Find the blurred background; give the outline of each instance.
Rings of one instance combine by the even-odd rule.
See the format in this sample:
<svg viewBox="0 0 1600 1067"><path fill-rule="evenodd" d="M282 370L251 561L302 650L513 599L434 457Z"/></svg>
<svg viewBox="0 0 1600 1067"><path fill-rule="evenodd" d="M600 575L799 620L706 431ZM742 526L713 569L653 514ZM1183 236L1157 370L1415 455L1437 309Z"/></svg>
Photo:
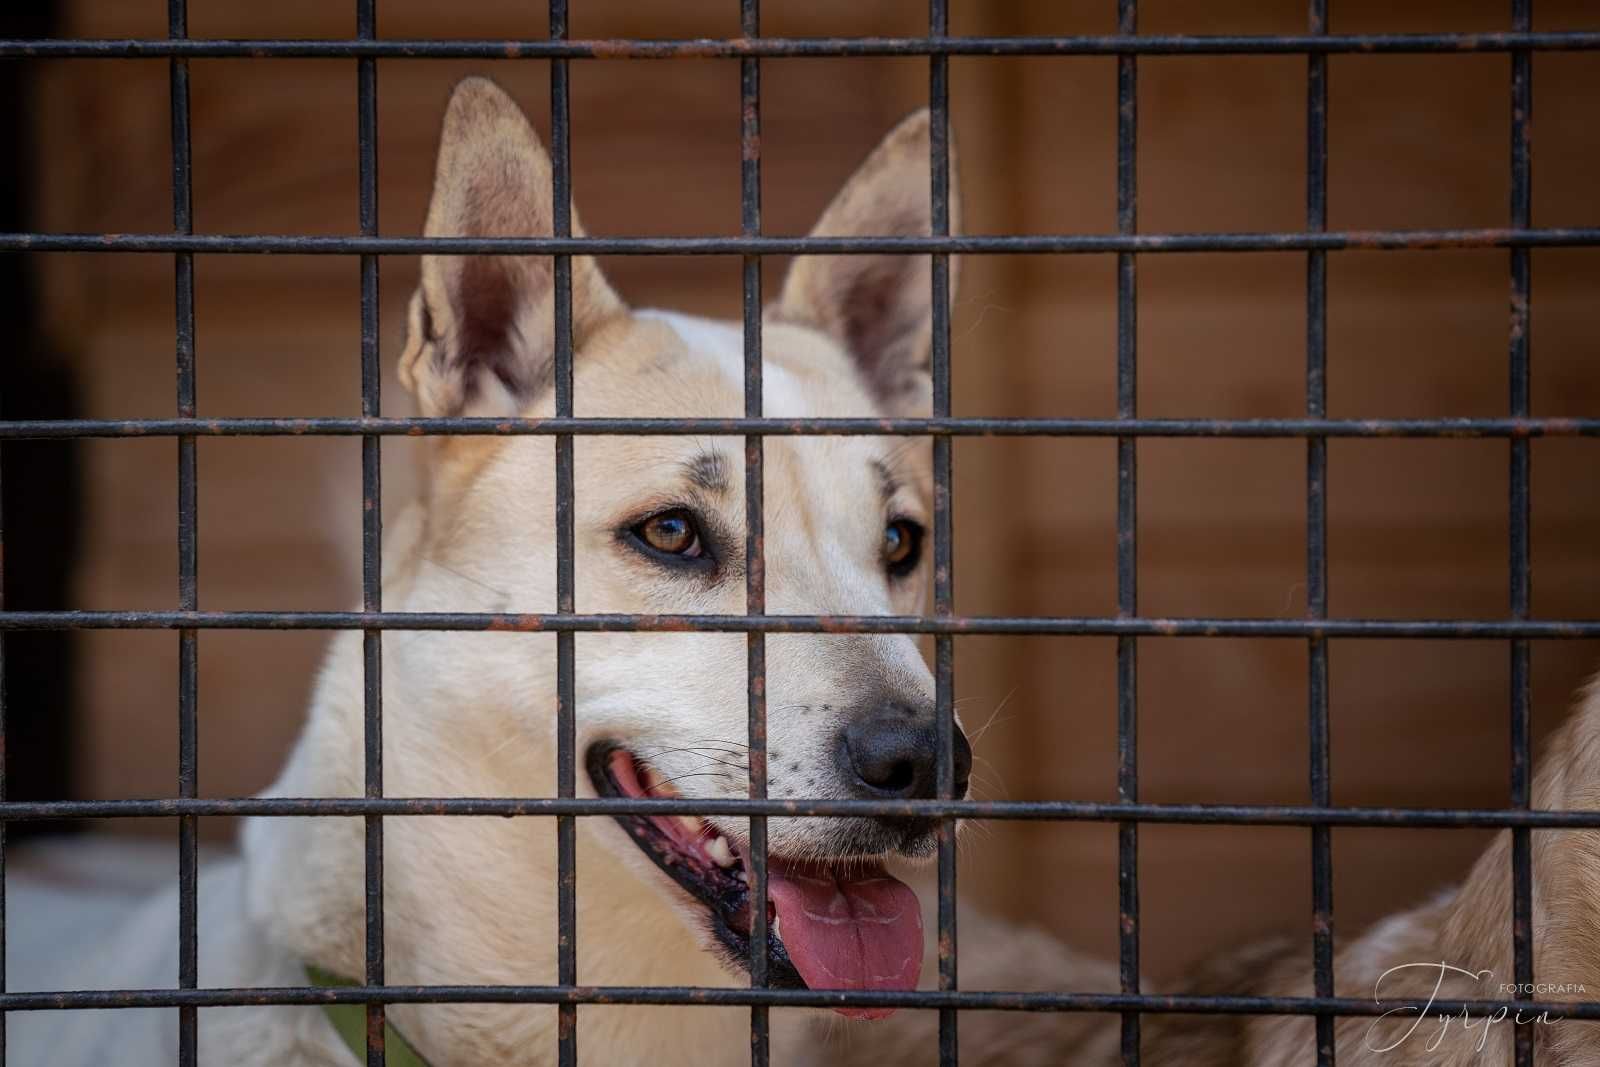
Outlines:
<svg viewBox="0 0 1600 1067"><path fill-rule="evenodd" d="M1504 618L1508 600L1508 446L1504 440L1334 441L1329 444L1330 613L1347 617ZM1499 227L1508 221L1509 57L1443 53L1330 58L1329 228ZM1328 401L1335 418L1507 414L1508 253L1476 250L1329 254ZM1150 440L1139 443L1139 593L1144 614L1295 618L1305 614L1305 443L1294 440ZM1331 646L1332 793L1337 804L1501 806L1507 801L1509 654L1506 642L1335 640ZM1149 232L1301 230L1305 215L1305 56L1140 58L1138 155L1140 228ZM72 60L0 63L3 230L168 232L172 228L167 62ZM177 606L175 442L126 440L5 444L6 607L168 610ZM348 235L357 229L356 72L352 61L217 59L191 63L196 232ZM727 60L571 63L574 190L595 234L737 234L739 225L739 65ZM1112 615L1115 611L1115 443L1109 440L957 439L956 608L966 614ZM165 417L174 414L173 261L161 254L0 255L10 336L0 389L6 418ZM14 797L166 797L176 792L176 635L130 631L8 636L10 793ZM1139 645L1140 799L1216 803L1307 803L1307 651L1304 640L1143 639ZM951 59L951 103L970 233L1114 232L1115 59ZM360 482L357 438L202 439L198 442L202 609L344 609L359 603ZM1304 414L1305 254L1143 256L1139 261L1139 405L1144 416L1247 418ZM196 256L200 412L203 416L359 415L358 266L352 257ZM957 415L1114 416L1114 256L967 258L953 330ZM1036 637L958 641L957 692L977 746L980 797L1115 799L1115 640ZM1306 829L1150 827L1140 831L1144 964L1157 979L1218 948L1273 929L1301 933L1309 958L1310 848ZM926 59L780 59L763 62L763 200L768 233L802 234L881 133L927 98ZM200 637L200 787L205 796L245 795L269 784L298 728L325 634L207 631ZM1115 827L996 822L966 840L961 895L1112 957L1117 939ZM381 232L420 232L441 108L456 78L490 72L548 132L547 63L382 60L378 63ZM1551 619L1600 616L1600 440L1533 441L1533 614ZM1534 55L1534 224L1598 223L1600 64L1592 53ZM1542 416L1600 415L1595 313L1600 249L1533 251L1533 412ZM1348 933L1460 876L1487 838L1479 831L1334 830L1338 930ZM736 257L645 257L604 263L630 301L735 318L741 301ZM350 37L352 7L315 0L190 0L194 37ZM542 37L548 30L538 3L382 0L384 37ZM574 38L736 36L737 5L577 0L570 11ZM923 0L767 0L762 32L782 36L917 35L927 28ZM6 36L165 37L161 0L59 0L0 12ZM1508 29L1503 0L1338 0L1330 28L1339 33ZM1143 33L1303 33L1301 0L1144 0ZM952 34L1114 33L1114 3L957 0ZM1547 735L1600 658L1600 642L1559 641L1534 647L1535 735ZM381 264L385 415L411 412L392 374L418 263L399 256ZM1540 0L1536 29L1600 29L1600 10L1584 0ZM407 441L384 441L386 511L394 515L415 480ZM94 829L171 838L162 821L111 821ZM224 847L233 826L205 820L208 849Z"/></svg>

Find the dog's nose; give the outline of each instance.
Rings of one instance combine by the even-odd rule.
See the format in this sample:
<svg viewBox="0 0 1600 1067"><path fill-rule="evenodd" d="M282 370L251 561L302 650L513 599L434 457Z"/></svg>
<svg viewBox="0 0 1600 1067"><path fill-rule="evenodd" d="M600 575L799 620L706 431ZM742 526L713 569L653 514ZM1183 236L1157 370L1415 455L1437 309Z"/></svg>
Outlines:
<svg viewBox="0 0 1600 1067"><path fill-rule="evenodd" d="M887 703L855 717L841 732L838 753L842 772L858 790L870 796L909 799L931 799L937 797L937 732L933 715L898 703ZM972 762L971 746L963 732L956 726L953 737L954 797L961 798L966 795Z"/></svg>

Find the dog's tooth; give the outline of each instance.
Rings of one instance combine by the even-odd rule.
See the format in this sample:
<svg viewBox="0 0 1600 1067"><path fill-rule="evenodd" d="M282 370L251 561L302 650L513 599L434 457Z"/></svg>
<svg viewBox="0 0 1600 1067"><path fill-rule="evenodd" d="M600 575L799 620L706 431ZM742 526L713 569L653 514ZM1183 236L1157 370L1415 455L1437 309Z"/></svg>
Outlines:
<svg viewBox="0 0 1600 1067"><path fill-rule="evenodd" d="M773 936L781 940L781 916L774 916L771 923L771 931Z"/></svg>
<svg viewBox="0 0 1600 1067"><path fill-rule="evenodd" d="M679 816L676 821L692 838L700 835L703 828L703 824L701 820L692 816Z"/></svg>
<svg viewBox="0 0 1600 1067"><path fill-rule="evenodd" d="M735 857L726 838L719 836L707 844L705 848L708 855L720 868L731 868L735 862Z"/></svg>

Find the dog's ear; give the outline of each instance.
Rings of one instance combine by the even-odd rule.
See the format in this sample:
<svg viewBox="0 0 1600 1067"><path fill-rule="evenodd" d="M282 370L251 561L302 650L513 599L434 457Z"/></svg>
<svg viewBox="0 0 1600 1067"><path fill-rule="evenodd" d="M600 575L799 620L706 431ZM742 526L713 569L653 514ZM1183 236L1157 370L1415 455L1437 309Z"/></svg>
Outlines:
<svg viewBox="0 0 1600 1067"><path fill-rule="evenodd" d="M407 343L400 364L401 382L416 395L420 409L426 416L517 414L550 382L554 348L553 260L549 256L427 255L422 257L421 284L410 305ZM503 90L485 78L467 78L455 88L444 118L433 191L424 233L430 237L519 237L552 235L553 185L551 161L522 111ZM599 323L624 308L591 257L572 257L573 346ZM582 233L575 209L571 218L573 235Z"/></svg>
<svg viewBox="0 0 1600 1067"><path fill-rule="evenodd" d="M788 274L776 309L780 318L813 326L832 336L851 354L882 409L894 415L926 415L932 402L929 357L931 342L931 258L927 255L826 255L797 257ZM811 233L815 236L910 236L931 234L930 117L925 108L902 121L867 158L831 203ZM952 144L950 191L950 232L959 230L959 209ZM953 294L957 261L950 257L950 277Z"/></svg>

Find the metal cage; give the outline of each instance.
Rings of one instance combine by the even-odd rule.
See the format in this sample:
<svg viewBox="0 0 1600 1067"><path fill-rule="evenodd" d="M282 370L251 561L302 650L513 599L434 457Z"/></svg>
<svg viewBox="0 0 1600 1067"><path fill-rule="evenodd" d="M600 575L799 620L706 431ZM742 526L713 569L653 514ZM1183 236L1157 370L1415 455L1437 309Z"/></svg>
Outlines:
<svg viewBox="0 0 1600 1067"><path fill-rule="evenodd" d="M1333 1065L1335 1017L1378 1014L1407 1003L1334 996L1331 830L1334 826L1499 827L1512 829L1514 976L1519 990L1532 981L1530 831L1543 828L1600 828L1600 812L1530 810L1530 641L1600 637L1600 620L1552 621L1530 617L1530 438L1600 435L1600 418L1533 418L1529 406L1530 249L1600 245L1600 228L1533 228L1530 218L1531 53L1600 49L1600 32L1532 32L1531 0L1510 0L1511 32L1330 35L1327 0L1308 0L1306 33L1292 36L1138 35L1137 0L1116 0L1116 35L984 38L948 36L948 0L930 0L925 38L762 38L758 0L740 0L741 37L709 40L569 40L566 0L550 0L548 40L404 40L379 37L376 0L355 0L356 37L330 40L189 39L185 0L169 0L167 40L0 40L0 58L167 58L170 69L173 232L140 234L0 233L0 252L117 252L172 255L176 269L177 403L174 419L0 421L0 439L172 436L178 449L178 609L169 611L0 611L0 639L7 631L121 628L177 630L180 650L179 773L176 798L110 801L5 801L0 776L0 888L5 824L36 819L178 817L180 961L177 988L6 993L0 969L0 1024L5 1012L124 1007L177 1007L181 1066L196 1064L198 1009L226 1005L365 1004L368 1067L383 1065L386 1003L507 1002L557 1005L560 1064L577 1063L576 1011L588 1003L749 1005L752 1064L765 1065L770 1006L902 1007L939 1012L939 1064L956 1066L959 1010L1120 1012L1122 1063L1139 1063L1141 1012L1289 1014L1316 1018L1316 1063ZM584 987L576 982L575 819L624 813L749 815L753 890L765 895L767 816L919 814L940 819L938 875L939 989L919 992L766 989L766 911L754 908L750 989ZM1494 438L1506 441L1510 464L1510 587L1505 618L1483 621L1327 617L1326 444L1328 438ZM1328 55L1467 51L1509 56L1511 199L1505 228L1336 232L1326 229ZM377 221L377 59L392 58L548 59L551 68L554 235L548 238L435 239L379 236ZM538 434L555 436L558 610L553 614L389 613L381 605L380 446L385 435ZM576 434L743 434L746 454L746 615L581 615L573 612L573 438ZM1326 255L1345 249L1506 248L1509 254L1508 414L1495 418L1340 420L1325 417ZM817 433L931 436L934 452L934 610L924 617L773 616L763 613L763 438ZM1331 804L1327 675L1329 641L1350 636L1508 641L1511 655L1509 806L1493 810L1338 807ZM761 232L761 59L811 56L926 56L932 121L932 235L897 238L772 237ZM1304 439L1308 609L1303 619L1157 618L1137 613L1135 442L1157 436ZM570 227L569 60L663 60L680 56L736 59L741 67L742 231L738 237L572 237ZM1116 234L949 235L948 64L951 56L1114 55L1118 59ZM1140 55L1306 55L1305 227L1301 232L1139 233L1136 194L1137 69ZM203 57L313 57L357 65L360 216L355 236L195 235L192 224L188 60ZM1107 617L968 617L953 602L951 469L954 438L989 435L1087 436L1117 440L1117 614ZM1306 826L1310 830L1314 996L1153 996L1140 992L1138 825L1148 823ZM551 986L409 986L384 983L383 820L386 815L550 817L558 822L558 984ZM406 629L555 631L558 641L558 796L525 799L387 798L383 795L381 633ZM211 612L198 610L196 438L204 436L359 435L363 460L363 602L361 612ZM576 632L685 630L747 633L749 800L575 798L574 636ZM555 418L387 418L380 413L378 331L378 257L429 252L553 255L555 266ZM1309 806L1153 804L1138 801L1135 668L1139 636L1253 636L1305 641L1309 651ZM197 820L216 815L365 817L366 962L362 985L337 988L197 988ZM926 802L766 799L765 634L826 632L933 634L937 691L940 797ZM365 654L365 797L204 799L197 796L197 643L202 629L361 629ZM744 419L573 418L572 405L571 255L737 255L743 257ZM1120 993L965 991L957 983L955 823L964 818L1097 821L1119 827ZM1195 251L1305 253L1305 417L1285 419L1150 419L1138 417L1135 328L1138 256ZM932 262L932 418L763 419L761 256L868 252L928 255ZM1117 418L952 418L948 258L951 254L1108 254L1117 256ZM953 799L953 642L963 634L1114 635L1117 639L1117 802L985 802ZM361 282L361 418L206 418L197 414L193 255L276 253L358 256ZM1600 1020L1600 1002L1544 1004L1521 992L1516 1000L1430 1001L1432 1014L1501 1009ZM1533 1063L1532 1032L1516 1029L1516 1064Z"/></svg>

